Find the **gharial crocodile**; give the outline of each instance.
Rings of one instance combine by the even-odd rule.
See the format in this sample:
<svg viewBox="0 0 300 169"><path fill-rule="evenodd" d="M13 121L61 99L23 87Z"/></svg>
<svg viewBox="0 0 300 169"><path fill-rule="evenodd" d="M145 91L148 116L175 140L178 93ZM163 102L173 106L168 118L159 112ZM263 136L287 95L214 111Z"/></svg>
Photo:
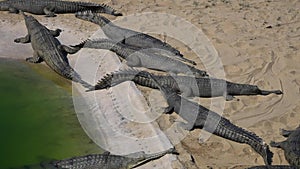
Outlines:
<svg viewBox="0 0 300 169"><path fill-rule="evenodd" d="M44 15L44 14L49 17L54 17L56 12L56 14L67 13L73 13L81 11L92 10L90 11L96 12L105 13L117 16L121 16L122 14L117 12L112 8L109 6L104 4L100 4L85 2L70 1L50 0L8 0L4 1L0 1L0 10L3 11L8 11L12 13L19 13L20 10L24 12L28 12L33 14Z"/></svg>
<svg viewBox="0 0 300 169"><path fill-rule="evenodd" d="M272 93L279 94L283 93L279 90L275 90L271 91L263 90L259 89L256 85L242 84L234 83L220 79L210 78L206 78L186 76L176 76L152 75L161 85L168 85L180 93L185 97L197 96L202 97L211 97L224 96L228 100L232 100L234 95L267 95ZM149 78L143 76L143 72L139 70L133 69L127 69L105 75L102 79L98 81L93 90L99 90L111 87L123 82L128 81L132 81L140 85L156 89L159 87Z"/></svg>
<svg viewBox="0 0 300 169"><path fill-rule="evenodd" d="M286 159L289 163L291 166L282 165L266 166L257 166L249 168L250 169L300 169L300 126L294 130L286 130L282 129L281 131L281 135L288 138L286 140L281 142L277 142L271 141L270 145L273 147L276 147L281 148L284 150L284 154Z"/></svg>
<svg viewBox="0 0 300 169"><path fill-rule="evenodd" d="M147 34L120 27L112 23L111 21L104 17L100 15L98 15L90 11L85 11L83 12L78 12L74 15L80 19L86 20L99 25L102 29L105 35L109 38L117 42L121 42L127 45L128 45L144 49L152 49L154 50L149 50L149 52L156 52L162 54L164 54L170 57L176 58L183 61L196 65L194 61L184 58L180 51L176 49L167 43L163 42L160 40L154 37Z"/></svg>
<svg viewBox="0 0 300 169"><path fill-rule="evenodd" d="M199 129L203 129L218 136L240 143L248 144L258 153L263 157L265 164L270 165L272 162L273 153L269 150L269 146L258 136L254 133L248 131L233 124L227 119L212 111L196 103L182 97L177 94L175 90L167 85L160 85L158 81L149 73L145 71L145 77L151 78L153 81L159 88L167 102L169 106L165 109L165 113L172 113L173 111L183 118L188 123L180 123L180 126L189 131L199 128Z"/></svg>
<svg viewBox="0 0 300 169"><path fill-rule="evenodd" d="M131 48L127 45L110 39L105 39L89 40L89 39L77 45L71 46L79 50L81 48L106 49L115 52L119 56L126 60L126 65L133 67L143 67L155 70L159 70L171 73L176 73L174 74L181 73L188 74L198 76L207 76L207 73L205 71L197 69L194 67L186 64L180 61L166 56L153 53L149 52L145 52L142 50L136 50Z"/></svg>
<svg viewBox="0 0 300 169"><path fill-rule="evenodd" d="M26 61L33 63L40 63L45 61L48 66L60 75L75 82L81 83L85 87L90 89L94 87L82 80L80 76L70 65L67 56L68 53L72 54L77 52L78 50L69 47L61 44L55 37L59 36L61 30L59 29L54 30L50 30L38 22L34 17L25 15L24 12L20 12L23 14L28 32L28 34L24 37L13 40L17 43L31 43L32 47L34 51L33 57L27 58L26 57Z"/></svg>
<svg viewBox="0 0 300 169"><path fill-rule="evenodd" d="M102 154L96 154L77 157L73 157L73 158L45 163L42 163L38 165L26 166L22 168L26 169L63 169L117 169L129 169L138 167L146 163L159 158L167 154L177 154L176 150L172 148L171 149L157 153L151 154L145 154L145 152L138 152L123 156L117 155L113 155L108 152L106 152Z"/></svg>
<svg viewBox="0 0 300 169"><path fill-rule="evenodd" d="M300 169L298 167L285 165L269 165L267 166L256 166L248 168L246 169Z"/></svg>

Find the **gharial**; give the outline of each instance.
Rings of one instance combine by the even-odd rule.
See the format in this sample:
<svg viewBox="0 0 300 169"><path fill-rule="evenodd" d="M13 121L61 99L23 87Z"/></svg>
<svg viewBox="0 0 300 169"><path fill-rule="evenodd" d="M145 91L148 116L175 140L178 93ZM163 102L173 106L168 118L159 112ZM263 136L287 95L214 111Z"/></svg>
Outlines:
<svg viewBox="0 0 300 169"><path fill-rule="evenodd" d="M280 142L275 142L273 141L269 144L273 147L276 147L281 148L284 150L284 154L287 161L289 162L290 166L284 165L261 166L257 166L249 168L250 169L300 169L300 125L294 130L287 130L281 129L281 135L288 138L284 141Z"/></svg>
<svg viewBox="0 0 300 169"><path fill-rule="evenodd" d="M56 13L57 14L68 13L73 13L81 11L92 10L90 11L96 12L105 13L117 16L121 16L122 14L118 12L111 7L107 5L103 4L99 4L86 2L71 1L51 0L7 0L5 1L1 1L0 4L0 10L3 11L8 11L11 13L19 13L20 10L24 12L28 12L34 14L42 15L46 15L48 17L54 17Z"/></svg>
<svg viewBox="0 0 300 169"><path fill-rule="evenodd" d="M193 61L183 57L179 50L176 49L167 43L164 42L154 37L144 33L135 31L129 29L123 28L114 24L109 20L103 16L99 15L96 14L91 11L84 11L82 12L78 12L74 15L80 19L86 20L99 25L107 37L117 42L120 42L135 48L145 49L149 52L153 52L166 55L167 56L186 62L196 65L197 64Z"/></svg>
<svg viewBox="0 0 300 169"><path fill-rule="evenodd" d="M21 168L28 169L37 169L35 168L44 169L100 169L98 168L105 169L129 169L138 167L145 164L146 163L159 158L167 154L177 154L176 150L172 148L165 151L160 152L152 154L146 154L143 151L134 153L127 155L122 156L120 155L113 155L108 152L107 151L102 154L95 154L77 157L69 158L69 159L47 162L41 163L38 165L25 166Z"/></svg>
<svg viewBox="0 0 300 169"><path fill-rule="evenodd" d="M54 30L50 30L38 22L34 17L25 15L24 12L20 12L23 14L28 32L28 34L24 37L13 40L17 43L31 43L32 47L34 51L33 57L26 58L26 61L33 63L40 63L45 61L48 66L57 73L62 76L75 82L81 83L85 87L89 89L93 87L89 84L81 79L80 75L70 66L67 56L68 53L73 54L77 52L78 50L69 47L61 44L55 37L59 36L61 30L59 29Z"/></svg>
<svg viewBox="0 0 300 169"><path fill-rule="evenodd" d="M115 52L117 55L126 60L126 65L133 67L143 67L155 70L159 70L167 72L176 74L181 73L198 76L207 76L206 71L200 70L194 67L184 63L178 60L162 55L154 53L149 52L145 52L142 50L136 50L131 48L127 45L110 39L105 39L89 40L89 39L77 45L71 47L78 49L85 48L102 49L106 49Z"/></svg>
<svg viewBox="0 0 300 169"><path fill-rule="evenodd" d="M273 90L269 91L260 89L255 85L243 84L235 83L220 79L212 78L208 78L185 76L181 76L173 75L175 76L165 75L151 75L162 85L168 85L180 93L185 97L192 97L196 96L203 97L211 97L224 96L227 100L231 100L237 95L268 95L272 93L277 94L282 94L281 90ZM111 87L123 82L131 80L137 84L151 88L158 89L158 86L149 78L143 76L143 72L140 72L140 70L132 69L125 69L127 70L122 70L108 74L107 74L100 80L98 82L92 90L99 90Z"/></svg>
<svg viewBox="0 0 300 169"><path fill-rule="evenodd" d="M165 113L170 113L175 112L182 118L188 122L186 123L181 122L180 126L189 131L199 128L199 129L203 129L218 136L231 140L235 142L247 144L251 146L254 150L262 156L266 165L272 164L273 153L269 150L269 146L258 136L254 133L248 131L233 124L227 119L212 111L196 103L182 97L177 94L175 90L167 85L160 85L158 81L148 72L143 71L146 77L153 79L153 81L159 88L162 94L166 100L169 106L165 109Z"/></svg>

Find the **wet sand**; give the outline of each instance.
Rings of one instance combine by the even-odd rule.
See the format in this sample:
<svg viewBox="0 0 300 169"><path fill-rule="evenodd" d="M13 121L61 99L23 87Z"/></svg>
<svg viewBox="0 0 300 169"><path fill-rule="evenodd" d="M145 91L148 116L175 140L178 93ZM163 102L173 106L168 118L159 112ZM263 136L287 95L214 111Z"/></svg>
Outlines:
<svg viewBox="0 0 300 169"><path fill-rule="evenodd" d="M299 125L300 117L299 113L300 109L299 99L300 87L299 75L300 69L299 62L300 34L299 1L295 0L281 1L268 1L262 0L254 1L215 1L203 2L174 0L171 4L167 1L141 1L135 0L123 2L123 1L112 0L107 3L126 15L144 12L161 12L175 15L185 19L193 24L205 33L217 51L224 67L226 80L241 83L257 84L261 89L271 90L280 89L285 93L280 96L273 95L265 96L246 96L238 97L241 101L232 101L226 102L223 114L235 124L254 132L261 137L268 143L272 140L280 141L284 139L279 134L279 128L293 129ZM253 165L263 165L263 159L248 146L235 143L213 136L203 143L198 142L199 135L202 130L196 130L189 133L187 137L180 143L175 146L180 153L179 160L186 168L243 168ZM12 43L14 38L25 35L26 29L21 16L7 14L1 11L1 30L2 39L0 45L6 49L0 49L0 56L19 58L23 59L33 54L30 45L21 45ZM73 15L61 15L54 19L41 16L36 17L43 23L47 23L48 28L60 28L64 30L60 38L64 44L75 44L88 37L98 30L98 26L93 24L76 19ZM186 46L177 40L166 38L168 42L180 50L187 58L199 60L197 56ZM168 128L172 121L177 115L163 115L157 120L162 129ZM278 149L270 148L274 153L273 164L287 164L282 151ZM201 104L210 108L211 99L200 99ZM143 88L144 93L148 93L152 90ZM199 68L204 68L198 60ZM190 154L195 159L193 164ZM223 111L216 108L217 113ZM112 20L116 17L107 16ZM155 36L163 38L162 34Z"/></svg>

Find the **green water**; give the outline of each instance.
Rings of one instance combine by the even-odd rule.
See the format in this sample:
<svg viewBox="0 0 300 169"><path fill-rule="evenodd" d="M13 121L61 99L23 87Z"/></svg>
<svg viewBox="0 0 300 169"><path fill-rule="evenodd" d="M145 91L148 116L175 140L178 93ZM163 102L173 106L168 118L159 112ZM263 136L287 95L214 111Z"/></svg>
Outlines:
<svg viewBox="0 0 300 169"><path fill-rule="evenodd" d="M81 128L74 111L71 94L71 89L70 82L62 78L47 67L43 65L32 65L21 61L0 59L0 151L0 168L2 169L38 163L42 161L46 161L56 159L62 159L74 156L83 155L90 153L100 153L101 151L86 135Z"/></svg>

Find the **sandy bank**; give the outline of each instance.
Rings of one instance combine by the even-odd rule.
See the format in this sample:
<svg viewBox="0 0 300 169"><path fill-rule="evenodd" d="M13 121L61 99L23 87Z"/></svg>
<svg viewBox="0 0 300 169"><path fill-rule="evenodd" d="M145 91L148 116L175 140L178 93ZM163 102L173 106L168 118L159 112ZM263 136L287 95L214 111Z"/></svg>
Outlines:
<svg viewBox="0 0 300 169"><path fill-rule="evenodd" d="M108 3L126 15L143 12L163 12L175 15L191 22L198 28L202 29L217 50L225 71L226 79L234 82L255 84L264 89L282 89L285 95L279 96L272 95L266 96L247 96L239 97L240 101L225 102L225 111L215 109L236 124L256 133L268 143L272 140L284 140L279 134L279 128L293 129L299 125L300 117L299 113L300 109L300 69L299 65L300 59L299 55L300 43L299 31L300 23L299 12L300 4L298 0L276 1L254 0L245 2L237 1L201 1L197 2L177 0L171 1L154 1L150 0L142 1L137 0L125 1L112 0ZM200 129L189 133L182 142L175 146L180 154L178 158L187 168L205 168L209 166L213 168L242 168L257 164L263 164L263 159L248 146L234 143L215 136L210 137L205 143L198 143ZM14 38L25 35L25 26L20 16L16 15L7 15L1 12L1 24L0 34L2 38L0 42L0 56L24 58L32 55L31 45L21 45L12 43ZM60 28L64 30L59 40L66 44L75 44L93 34L98 28L97 26L77 19L71 15L61 15L54 19L52 18L37 17L42 23L46 23L49 28ZM189 48L180 42L170 38L166 38L167 42L171 43L190 59L200 60ZM162 115L157 120L161 129L168 129L177 117L176 115ZM282 151L272 147L274 154L274 164L287 164ZM200 99L201 104L207 107L211 106L211 99ZM144 94L154 93L146 88L142 88ZM159 92L153 94L155 98L160 99ZM195 163L192 162L190 155L194 157ZM68 56L74 63L73 56ZM157 37L163 38L162 34ZM199 62L199 67L203 66Z"/></svg>

